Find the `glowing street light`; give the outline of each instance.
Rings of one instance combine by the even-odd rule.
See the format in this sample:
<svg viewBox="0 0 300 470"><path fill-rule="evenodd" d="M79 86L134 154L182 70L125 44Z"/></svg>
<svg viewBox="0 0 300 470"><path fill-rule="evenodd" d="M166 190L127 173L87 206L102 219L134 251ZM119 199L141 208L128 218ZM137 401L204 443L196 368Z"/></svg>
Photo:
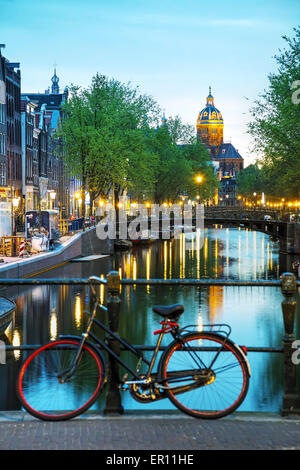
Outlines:
<svg viewBox="0 0 300 470"><path fill-rule="evenodd" d="M49 208L53 209L54 203L56 196L56 192L54 191L50 191L49 196L50 194L51 204L52 207Z"/></svg>
<svg viewBox="0 0 300 470"><path fill-rule="evenodd" d="M19 197L15 197L14 199L13 197L13 207L16 208L20 205L19 204L20 198Z"/></svg>
<svg viewBox="0 0 300 470"><path fill-rule="evenodd" d="M196 182L198 183L199 189L199 194L200 192L200 186L203 181L203 177L201 175L197 175L199 176L196 176ZM198 196L197 198L199 202L200 205L200 195L198 199Z"/></svg>

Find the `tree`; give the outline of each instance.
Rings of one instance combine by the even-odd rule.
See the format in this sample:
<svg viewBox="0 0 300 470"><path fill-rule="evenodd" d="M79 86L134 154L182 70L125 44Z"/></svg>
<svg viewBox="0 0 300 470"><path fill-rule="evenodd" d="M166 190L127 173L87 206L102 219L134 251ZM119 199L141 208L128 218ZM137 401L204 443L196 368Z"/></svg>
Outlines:
<svg viewBox="0 0 300 470"><path fill-rule="evenodd" d="M201 172L205 176L201 190L203 198L208 198L216 186L216 182L208 162L210 155L201 143L197 143L193 127L183 123L179 117L169 118L167 124L158 125L161 114L159 107L152 97L141 94L138 89L96 73L89 88L84 89L74 86L70 88L70 99L63 107L63 118L57 134L64 148L67 166L71 174L78 176L82 182L82 207L84 207L85 193L88 188L91 205L99 195L106 196L109 191L113 191L117 208L120 195L127 190L133 198L142 201L146 199L161 203L166 201L173 202L182 194L188 194L192 197L196 193L195 174Z"/></svg>
<svg viewBox="0 0 300 470"><path fill-rule="evenodd" d="M88 115L83 93L81 89L75 85L70 88L71 97L67 104L63 105L63 117L57 130L55 136L59 144L57 147L58 151L62 148L64 153L64 161L71 174L81 177L82 185L81 198L82 200L82 216L84 216L85 198L86 186L88 174L88 161L90 146L91 135L89 135L90 131L88 128Z"/></svg>
<svg viewBox="0 0 300 470"><path fill-rule="evenodd" d="M210 154L206 147L194 137L189 144L183 147L183 149L185 156L189 161L191 166L191 172L187 192L191 198L199 195L201 202L205 202L213 197L219 184L218 177L214 172L214 168L212 164ZM201 184L197 183L196 177L201 175L202 179Z"/></svg>
<svg viewBox="0 0 300 470"><path fill-rule="evenodd" d="M203 177L203 183L201 186L201 200L207 199L212 196L217 185L217 179L214 177L212 169L208 162L210 161L210 155L201 142L197 142L193 127L183 123L177 115L175 118L170 117L163 125L150 132L148 143L148 147L151 151L155 172L155 180L153 196L154 202L160 204L164 202L176 202L180 195L186 195L192 199L198 192L198 186L195 179L196 175L201 173Z"/></svg>
<svg viewBox="0 0 300 470"><path fill-rule="evenodd" d="M300 27L295 29L295 38L283 37L289 47L275 56L278 66L278 71L269 75L269 88L259 97L251 111L253 119L249 124L249 132L254 138L255 148L261 156L260 160L274 192L281 195L300 198L300 106L298 97L300 86Z"/></svg>
<svg viewBox="0 0 300 470"><path fill-rule="evenodd" d="M146 186L148 182L148 173L140 173L140 163L144 161L146 155L143 128L145 120L152 122L157 114L158 107L153 99L149 96L140 94L138 88L132 88L129 84L125 85L116 80L108 78L102 75L97 74L92 79L91 86L87 89L82 89L76 86L70 87L70 99L63 107L63 119L57 134L64 148L67 166L71 174L79 176L82 182L82 207L84 207L85 193L88 188L90 195L91 203L100 195L105 196L113 188L117 201L120 194L138 177Z"/></svg>
<svg viewBox="0 0 300 470"><path fill-rule="evenodd" d="M257 163L250 165L244 169L238 174L237 179L237 185L238 191L241 195L246 196L251 196L254 192L259 193L267 191L269 195L267 181L264 174L264 170L260 169Z"/></svg>

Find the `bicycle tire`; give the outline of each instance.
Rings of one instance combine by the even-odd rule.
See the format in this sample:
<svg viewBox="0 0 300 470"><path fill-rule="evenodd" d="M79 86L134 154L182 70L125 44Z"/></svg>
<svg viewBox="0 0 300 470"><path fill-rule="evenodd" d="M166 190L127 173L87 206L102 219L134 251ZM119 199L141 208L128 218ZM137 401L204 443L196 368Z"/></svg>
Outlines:
<svg viewBox="0 0 300 470"><path fill-rule="evenodd" d="M218 334L202 332L187 333L181 337L181 341L175 340L163 353L159 366L159 374L164 386L168 387L166 391L167 396L176 407L187 414L197 418L214 419L223 417L231 413L239 407L247 395L250 375L244 355L228 338L223 346L224 337ZM209 372L209 365L221 345L222 349ZM189 391L176 392L175 387L183 387L187 385L191 386ZM189 376L178 378L175 371L182 375L184 370L188 372ZM194 350L201 347L201 351Z"/></svg>
<svg viewBox="0 0 300 470"><path fill-rule="evenodd" d="M105 378L105 365L104 360L98 352L91 345L84 344L80 361L70 380L63 383L59 383L58 373L66 369L71 362L78 348L80 340L74 339L70 340L57 340L44 345L29 355L21 367L17 383L17 393L23 407L33 416L46 421L61 421L73 418L81 414L91 407L101 393Z"/></svg>

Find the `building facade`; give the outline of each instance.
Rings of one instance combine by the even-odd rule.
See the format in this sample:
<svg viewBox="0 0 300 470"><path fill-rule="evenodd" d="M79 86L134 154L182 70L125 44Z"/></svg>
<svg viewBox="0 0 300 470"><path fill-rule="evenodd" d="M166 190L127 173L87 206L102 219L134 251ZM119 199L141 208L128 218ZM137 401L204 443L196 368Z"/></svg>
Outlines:
<svg viewBox="0 0 300 470"><path fill-rule="evenodd" d="M21 84L20 63L12 63L5 59L5 75L6 97L6 114L7 136L7 182L13 189L14 193L13 197L21 197L22 193L22 158L21 135Z"/></svg>
<svg viewBox="0 0 300 470"><path fill-rule="evenodd" d="M0 43L0 236L13 234L16 230L16 219L15 215L22 212L23 205L22 192L22 157L21 134L21 102L20 98L21 90L21 81L20 64L15 62L10 62L2 53L2 49L6 46Z"/></svg>
<svg viewBox="0 0 300 470"><path fill-rule="evenodd" d="M214 98L211 93L211 86L209 89L209 94L207 97L206 104L205 108L200 111L198 117L196 126L197 130L197 136L204 144L208 146L210 150L214 153L218 153L218 149L223 143L223 132L224 124L221 112L215 107L214 102Z"/></svg>
<svg viewBox="0 0 300 470"><path fill-rule="evenodd" d="M55 69L51 81L51 86L43 93L21 93L21 81L20 64L16 62L10 62L2 53L5 44L0 44L0 236L15 234L17 230L22 230L16 222L24 220L24 213L31 210L40 210L55 209L59 211L60 218L68 218L73 210L75 199L75 194L80 186L80 182L77 177L71 179L66 170L63 151L58 151L58 145L55 134L62 116L62 107L68 98L68 89L60 92L58 76Z"/></svg>
<svg viewBox="0 0 300 470"><path fill-rule="evenodd" d="M39 180L39 204L42 209L55 209L59 210L61 219L69 216L69 191L70 183L65 166L62 153L57 152L57 143L54 137L55 132L59 124L61 118L62 106L66 101L68 97L68 91L66 88L62 94L59 89L59 79L54 69L54 74L51 80L52 84L50 88L43 93L23 93L21 98L35 104L35 123L38 152Z"/></svg>
<svg viewBox="0 0 300 470"><path fill-rule="evenodd" d="M197 137L208 149L211 155L212 162L213 162L220 181L218 195L215 199L219 205L230 206L234 206L238 204L236 184L236 176L244 168L244 160L232 143L225 143L223 134L224 128L224 122L221 112L215 107L214 98L211 92L211 88L209 88L209 94L206 101L206 106L199 112L196 124L197 133Z"/></svg>
<svg viewBox="0 0 300 470"><path fill-rule="evenodd" d="M22 136L22 192L25 202L25 212L36 208L37 192L38 188L35 187L36 180L34 177L34 172L38 170L34 164L34 139L35 117L34 113L36 106L34 103L21 99L21 114Z"/></svg>
<svg viewBox="0 0 300 470"><path fill-rule="evenodd" d="M0 188L3 192L6 185L7 158L6 149L7 137L6 114L6 98L5 75L5 59L1 55L1 48L0 51Z"/></svg>

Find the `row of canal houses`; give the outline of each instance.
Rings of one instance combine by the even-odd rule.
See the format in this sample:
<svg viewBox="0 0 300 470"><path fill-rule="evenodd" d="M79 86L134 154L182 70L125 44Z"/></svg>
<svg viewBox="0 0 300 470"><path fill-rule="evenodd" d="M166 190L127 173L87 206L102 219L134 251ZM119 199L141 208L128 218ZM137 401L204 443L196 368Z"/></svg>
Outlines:
<svg viewBox="0 0 300 470"><path fill-rule="evenodd" d="M53 137L61 118L62 106L68 98L68 91L66 87L61 94L59 87L59 79L54 69L51 86L43 93L27 93L22 91L20 64L16 62L10 62L2 53L2 49L6 46L0 43L0 236L13 234L16 230L16 215L21 215L30 210L42 210L53 209L58 210L60 218L67 218L74 210L74 195L80 184L78 180L67 175L62 154L57 151L57 146Z"/></svg>

